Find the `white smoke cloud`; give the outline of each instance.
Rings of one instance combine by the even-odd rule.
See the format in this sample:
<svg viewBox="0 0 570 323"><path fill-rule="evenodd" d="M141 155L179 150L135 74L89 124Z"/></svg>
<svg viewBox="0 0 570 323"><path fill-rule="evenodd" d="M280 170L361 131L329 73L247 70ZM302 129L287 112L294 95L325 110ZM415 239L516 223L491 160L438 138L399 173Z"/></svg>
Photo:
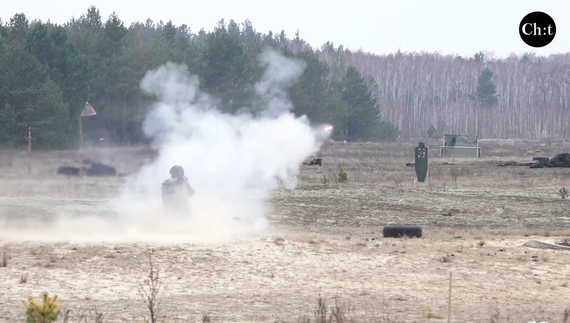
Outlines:
<svg viewBox="0 0 570 323"><path fill-rule="evenodd" d="M19 241L132 242L223 242L238 235L264 229L268 226L267 216L271 211L269 200L271 191L282 186L290 189L295 187L300 165L304 159L317 152L329 134L320 126L313 130L305 117L296 118L292 112L293 107L287 95L287 89L297 80L304 70L304 63L284 57L273 51L265 51L259 59L266 72L255 87L262 101L266 103L265 109L255 117L248 113L234 115L222 113L207 94L200 92L198 78L190 74L186 66L169 63L146 73L140 84L142 90L158 99L144 121L143 130L160 148L159 156L128 180L121 195L111 203L114 212L103 218L99 209L96 214L78 216L72 212L64 212L51 219L48 226L36 221L25 221L17 228L2 231L2 239ZM169 169L176 164L183 166L196 194L191 198L192 212L169 214L161 209L161 184L169 175ZM0 222L0 229L6 225Z"/></svg>
<svg viewBox="0 0 570 323"><path fill-rule="evenodd" d="M266 51L260 58L261 65L267 70L263 76L257 87L257 91L267 102L267 108L263 116L273 117L282 115L292 110L293 106L287 95L287 90L302 74L307 64L302 61L298 61L287 58L274 51Z"/></svg>
<svg viewBox="0 0 570 323"><path fill-rule="evenodd" d="M256 88L267 105L258 118L246 113L235 115L223 113L214 106L208 95L200 92L198 78L190 74L185 66L169 63L155 70L147 72L141 83L141 88L146 92L155 96L158 101L144 121L144 132L161 147L158 158L142 168L138 174L130 179L117 204L117 210L122 214L131 216L141 223L146 219L154 235L172 235L178 233L187 238L198 237L204 240L213 240L267 227L267 215L271 210L268 202L269 194L281 185L290 189L295 187L300 165L304 159L316 153L326 138L321 131L311 128L306 117L296 117L291 111L293 107L287 95L287 90L301 75L305 67L303 62L287 58L274 51L269 50L260 55L260 62L265 69L265 73ZM197 193L191 198L192 212L175 217L160 211L160 185L169 176L168 171L175 164L183 166L187 177Z"/></svg>

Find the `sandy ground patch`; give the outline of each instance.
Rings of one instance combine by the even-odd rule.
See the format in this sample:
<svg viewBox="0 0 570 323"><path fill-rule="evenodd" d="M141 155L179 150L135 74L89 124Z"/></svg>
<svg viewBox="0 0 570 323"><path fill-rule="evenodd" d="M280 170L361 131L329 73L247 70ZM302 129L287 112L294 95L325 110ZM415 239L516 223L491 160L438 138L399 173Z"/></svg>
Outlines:
<svg viewBox="0 0 570 323"><path fill-rule="evenodd" d="M8 266L0 269L0 322L15 322L23 319L22 301L29 296L39 297L42 292L58 293L63 309L70 309L71 322L87 311L104 313L105 322L142 322L149 314L138 290L149 271L149 254L160 271L163 322L200 321L205 313L216 322L293 322L305 316L312 319L320 294L332 305L336 296L344 308L352 308L349 316L360 322L444 322L447 318L449 275L453 273L452 322L526 322L534 320L562 322L564 311L568 307L570 252L520 247L528 240L561 241L569 230L568 199L562 199L555 192L570 179L570 170L533 170L523 167L498 167L495 162L515 157L492 156L473 161L433 159L430 184L413 185L413 169L403 166L410 159L393 150L391 158L384 156L386 148L344 146L324 149L325 163L322 168L302 167L299 186L294 190L278 190L271 195L267 229L259 230L231 230L241 222L235 219L196 224L188 227L164 224L157 218L143 218L144 225L133 228L133 221L120 222L110 203L124 183L124 178L71 178L54 175L56 166L66 160L64 155L47 154L30 176L15 165L24 156L12 155L13 165L0 164L0 243L8 253ZM382 237L382 226L390 224L414 224L423 226L424 237L417 239L391 239ZM322 174L332 176L341 166L348 172L349 184L321 183ZM127 171L126 163L116 156L115 164ZM204 238L218 233L216 240Z"/></svg>

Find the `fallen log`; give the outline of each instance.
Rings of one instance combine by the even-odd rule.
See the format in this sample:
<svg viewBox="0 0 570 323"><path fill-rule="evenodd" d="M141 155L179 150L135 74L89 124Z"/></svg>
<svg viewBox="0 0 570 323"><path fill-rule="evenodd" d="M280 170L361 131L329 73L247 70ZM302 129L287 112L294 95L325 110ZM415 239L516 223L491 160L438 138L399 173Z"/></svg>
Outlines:
<svg viewBox="0 0 570 323"><path fill-rule="evenodd" d="M528 162L524 163L513 161L509 161L502 163L498 164L498 166L504 167L509 166L532 166L536 164L535 162Z"/></svg>

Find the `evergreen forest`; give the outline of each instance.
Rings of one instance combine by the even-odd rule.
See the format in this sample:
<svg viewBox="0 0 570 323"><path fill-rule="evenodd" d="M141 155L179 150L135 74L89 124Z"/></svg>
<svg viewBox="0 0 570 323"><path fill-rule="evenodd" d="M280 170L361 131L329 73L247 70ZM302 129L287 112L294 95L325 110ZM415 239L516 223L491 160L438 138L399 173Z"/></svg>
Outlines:
<svg viewBox="0 0 570 323"><path fill-rule="evenodd" d="M467 57L422 52L381 55L345 49L342 45L334 46L334 39L315 48L301 38L298 31L295 35L257 31L251 22L219 21L212 31L192 30L186 25L177 26L170 22L138 22L127 26L116 13L104 18L95 6L90 6L86 12L62 25L30 19L23 13L16 14L8 21L0 21L0 147L19 147L27 143L28 129L32 130L35 147L39 149L66 149L78 147L78 118L87 101L97 112L97 117L82 118L85 141L95 142L100 138L117 145L147 144L150 140L143 133L142 122L155 99L141 91L140 82L146 72L169 62L184 64L200 81L200 89L217 100L217 106L227 113L237 113L244 107L255 108L259 101L253 86L265 72L257 59L266 48L272 48L289 57L304 61L306 67L301 77L288 91L296 116L306 115L311 123L335 125L332 139L351 141L389 141L412 138L440 138L443 133L475 134L482 138L564 138L570 136L567 113L570 109L570 53L542 57L531 54L513 55L504 59L494 59L483 51Z"/></svg>

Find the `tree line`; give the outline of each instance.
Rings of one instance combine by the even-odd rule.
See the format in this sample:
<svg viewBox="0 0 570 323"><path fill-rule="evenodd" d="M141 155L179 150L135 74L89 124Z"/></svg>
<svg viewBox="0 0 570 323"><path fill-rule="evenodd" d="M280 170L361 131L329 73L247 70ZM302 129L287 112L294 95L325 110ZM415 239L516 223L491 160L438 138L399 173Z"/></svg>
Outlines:
<svg viewBox="0 0 570 323"><path fill-rule="evenodd" d="M191 73L199 76L201 89L216 99L217 106L227 113L236 113L244 107L250 107L252 114L258 109L261 101L253 85L260 80L264 71L257 57L268 47L280 51L283 55L304 61L306 67L301 77L289 90L296 116L306 115L312 123L329 123L335 126L334 138L341 140L395 140L399 135L398 129L390 123L379 118L380 108L366 81L353 66L331 66L320 60L316 52L297 34L294 39L288 39L283 32L279 34L257 32L249 21L239 24L221 20L211 32L200 31L193 33L187 25L175 26L171 21L155 23L150 20L127 27L115 12L104 22L97 7L91 6L87 12L63 25L29 19L22 13L14 15L9 22L0 22L0 144L16 146L25 143L29 126L32 130L35 146L48 149L73 147L78 144L78 128L79 116L87 100L97 111L97 117L82 118L85 139L94 141L101 137L117 144L139 144L149 142L142 130L142 122L154 99L143 93L138 85L145 73L168 62L187 64Z"/></svg>
<svg viewBox="0 0 570 323"><path fill-rule="evenodd" d="M543 57L529 53L511 56L504 59L495 59L481 51L472 57L465 57L432 53L396 53L388 55L372 55L367 53L345 51L341 56L329 46L320 51L320 57L329 63L342 59L362 73L379 104L381 117L394 123L401 131L402 137L417 138L425 135L431 125L440 132L456 134L473 134L485 138L519 138L528 139L551 138L568 138L570 133L568 112L570 108L570 52Z"/></svg>
<svg viewBox="0 0 570 323"><path fill-rule="evenodd" d="M287 56L303 60L306 66L303 75L289 90L296 115L306 115L311 123L329 123L335 126L333 139L351 141L433 137L442 133L475 134L485 138L518 138L567 137L570 133L566 125L570 94L570 53L541 57L529 54L496 60L481 52L469 57L423 53L397 53L381 55L349 50L328 42L314 49L297 34L290 38L284 33L258 33L249 20L242 23L220 21L212 31L193 31L186 25L177 26L170 22L136 22L127 27L115 12L104 20L96 7L90 6L84 14L61 25L29 19L21 12L6 22L0 21L0 145L17 146L26 142L28 127L32 129L35 146L43 149L76 147L79 115L87 100L99 115L83 119L85 139L94 141L101 137L116 144L148 143L140 125L154 99L143 94L138 84L146 72L169 62L186 64L191 72L199 77L201 89L216 98L218 106L228 113L236 113L243 107L250 107L254 113L261 101L252 85L261 79L263 69L258 62L258 56L268 46Z"/></svg>

